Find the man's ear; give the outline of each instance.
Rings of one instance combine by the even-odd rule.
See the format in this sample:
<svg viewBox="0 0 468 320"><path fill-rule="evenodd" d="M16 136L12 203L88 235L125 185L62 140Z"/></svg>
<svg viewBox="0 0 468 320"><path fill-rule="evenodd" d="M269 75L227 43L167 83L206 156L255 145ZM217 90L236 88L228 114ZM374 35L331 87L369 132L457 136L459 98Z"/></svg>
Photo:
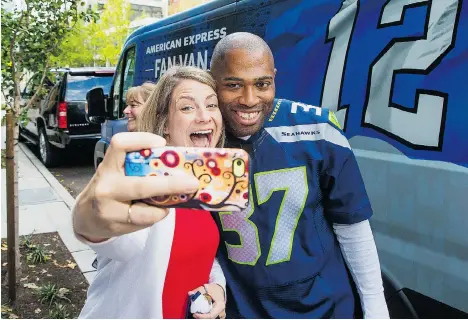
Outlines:
<svg viewBox="0 0 468 320"><path fill-rule="evenodd" d="M276 76L277 71L276 67L275 69L274 67L274 73Z"/></svg>

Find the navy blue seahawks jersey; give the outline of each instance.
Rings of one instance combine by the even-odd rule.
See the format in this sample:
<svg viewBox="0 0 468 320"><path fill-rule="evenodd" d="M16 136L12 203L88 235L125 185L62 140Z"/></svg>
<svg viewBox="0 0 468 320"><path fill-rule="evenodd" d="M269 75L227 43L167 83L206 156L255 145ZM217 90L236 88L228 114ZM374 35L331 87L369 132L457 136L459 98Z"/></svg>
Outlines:
<svg viewBox="0 0 468 320"><path fill-rule="evenodd" d="M249 144L251 157L250 206L242 212L223 212L214 214L220 229L222 239L218 256L228 283L227 318L321 318L328 317L353 318L354 302L350 279L332 228L332 223L351 224L368 219L372 212L355 157L333 113L328 110L299 103L278 99L262 130L241 144Z"/></svg>

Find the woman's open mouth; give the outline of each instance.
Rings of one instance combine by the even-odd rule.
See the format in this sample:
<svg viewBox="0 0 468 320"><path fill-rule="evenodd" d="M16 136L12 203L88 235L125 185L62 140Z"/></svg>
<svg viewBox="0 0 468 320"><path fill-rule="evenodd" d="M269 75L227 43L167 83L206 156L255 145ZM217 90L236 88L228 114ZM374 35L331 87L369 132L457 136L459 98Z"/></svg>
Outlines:
<svg viewBox="0 0 468 320"><path fill-rule="evenodd" d="M199 147L210 147L212 139L213 134L213 130L211 129L207 129L209 130L201 130L194 132L190 134L190 138L194 146Z"/></svg>

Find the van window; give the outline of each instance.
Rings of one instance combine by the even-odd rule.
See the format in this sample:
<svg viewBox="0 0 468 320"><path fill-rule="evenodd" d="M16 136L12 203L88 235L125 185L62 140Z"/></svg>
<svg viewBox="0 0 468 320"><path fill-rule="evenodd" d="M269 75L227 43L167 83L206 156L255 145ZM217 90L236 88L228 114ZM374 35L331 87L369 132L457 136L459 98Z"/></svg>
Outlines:
<svg viewBox="0 0 468 320"><path fill-rule="evenodd" d="M136 49L132 48L134 50L130 50L127 56L123 82L124 82L123 87L123 92L122 96L123 104L124 106L126 103L126 95L129 88L133 86L133 82L135 71L135 50Z"/></svg>
<svg viewBox="0 0 468 320"><path fill-rule="evenodd" d="M125 107L125 100L126 94L129 88L133 85L133 81L135 70L135 47L132 47L125 52L124 60L121 61L116 71L117 73L115 79L113 98L113 116L116 118L123 118L123 110Z"/></svg>
<svg viewBox="0 0 468 320"><path fill-rule="evenodd" d="M120 61L116 70L114 86L113 91L113 98L112 96L113 104L113 114L114 118L119 118L119 113L120 105L119 100L120 102L121 74L123 61Z"/></svg>

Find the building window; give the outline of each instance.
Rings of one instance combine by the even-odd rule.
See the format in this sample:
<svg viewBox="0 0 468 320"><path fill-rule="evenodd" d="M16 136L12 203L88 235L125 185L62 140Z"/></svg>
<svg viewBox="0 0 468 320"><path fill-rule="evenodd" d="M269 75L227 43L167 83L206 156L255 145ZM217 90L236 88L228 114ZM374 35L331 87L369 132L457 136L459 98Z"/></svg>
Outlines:
<svg viewBox="0 0 468 320"><path fill-rule="evenodd" d="M162 18L163 16L162 8L161 7L149 6L133 4L131 6L132 10L131 19L132 20L138 19L141 15L148 17L158 18Z"/></svg>

